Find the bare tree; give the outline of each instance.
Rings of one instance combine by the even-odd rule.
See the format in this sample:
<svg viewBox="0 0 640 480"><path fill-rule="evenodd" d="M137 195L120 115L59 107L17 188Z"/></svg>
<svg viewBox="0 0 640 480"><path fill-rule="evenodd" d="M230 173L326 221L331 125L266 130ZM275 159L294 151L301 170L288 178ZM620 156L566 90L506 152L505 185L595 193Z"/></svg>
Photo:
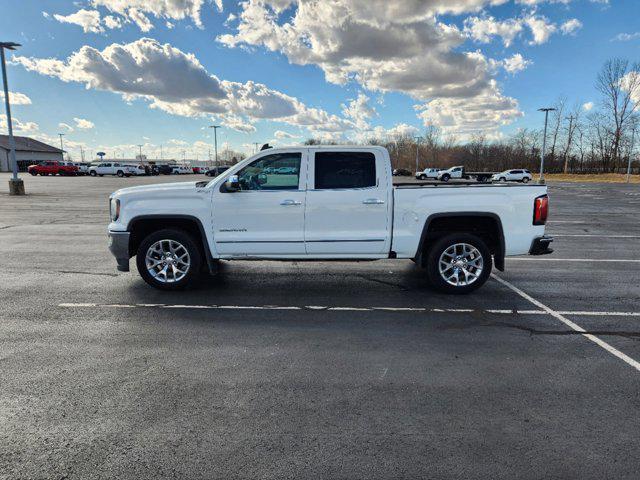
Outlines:
<svg viewBox="0 0 640 480"><path fill-rule="evenodd" d="M634 100L640 99L640 64L636 63L630 68L628 60L617 58L607 61L604 65L597 78L596 87L603 96L603 105L607 114L613 122L613 130L611 150L611 162L613 168L617 168L622 140L627 123L637 109L638 105Z"/></svg>

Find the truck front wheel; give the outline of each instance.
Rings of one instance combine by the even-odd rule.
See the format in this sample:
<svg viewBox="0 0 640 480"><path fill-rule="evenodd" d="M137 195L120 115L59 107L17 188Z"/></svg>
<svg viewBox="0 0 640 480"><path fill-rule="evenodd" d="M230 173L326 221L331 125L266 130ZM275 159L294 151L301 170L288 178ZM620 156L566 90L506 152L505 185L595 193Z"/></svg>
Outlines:
<svg viewBox="0 0 640 480"><path fill-rule="evenodd" d="M449 174L444 174L441 179L443 180L441 181L448 182L451 178Z"/></svg>
<svg viewBox="0 0 640 480"><path fill-rule="evenodd" d="M187 233L181 230L171 229L163 229L152 233L145 238L140 244L137 251L136 263L139 273L146 283L161 290L181 290L194 284L198 277L201 270L202 258L199 248L193 238Z"/></svg>
<svg viewBox="0 0 640 480"><path fill-rule="evenodd" d="M472 234L454 233L445 236L437 240L428 251L426 268L429 280L436 289L444 293L453 294L465 294L473 291L480 287L487 281L492 269L492 260L490 250L482 239Z"/></svg>

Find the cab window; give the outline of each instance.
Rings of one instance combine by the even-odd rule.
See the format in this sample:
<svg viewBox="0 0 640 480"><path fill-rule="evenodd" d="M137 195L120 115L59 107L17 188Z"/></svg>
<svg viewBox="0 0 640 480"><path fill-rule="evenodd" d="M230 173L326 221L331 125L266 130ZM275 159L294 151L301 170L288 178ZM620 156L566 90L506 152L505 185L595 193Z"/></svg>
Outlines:
<svg viewBox="0 0 640 480"><path fill-rule="evenodd" d="M266 190L298 190L299 186L299 181L301 161L301 152L280 153L264 156L248 165L242 169L237 173L241 191Z"/></svg>
<svg viewBox="0 0 640 480"><path fill-rule="evenodd" d="M375 155L370 152L317 152L315 155L315 189L344 189L367 188L372 187L376 185L376 178Z"/></svg>

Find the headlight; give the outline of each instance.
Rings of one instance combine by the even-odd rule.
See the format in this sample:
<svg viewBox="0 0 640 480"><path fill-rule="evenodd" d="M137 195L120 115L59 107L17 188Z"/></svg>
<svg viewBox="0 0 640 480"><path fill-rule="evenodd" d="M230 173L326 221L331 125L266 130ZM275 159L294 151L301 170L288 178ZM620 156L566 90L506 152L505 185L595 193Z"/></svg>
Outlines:
<svg viewBox="0 0 640 480"><path fill-rule="evenodd" d="M110 216L112 221L116 221L119 217L120 213L120 200L118 199L113 199L113 197L110 201Z"/></svg>

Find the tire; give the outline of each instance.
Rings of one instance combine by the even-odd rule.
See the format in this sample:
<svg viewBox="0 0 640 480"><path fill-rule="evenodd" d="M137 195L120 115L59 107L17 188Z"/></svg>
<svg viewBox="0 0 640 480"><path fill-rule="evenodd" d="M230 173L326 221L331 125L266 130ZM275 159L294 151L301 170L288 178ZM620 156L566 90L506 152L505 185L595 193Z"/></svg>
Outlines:
<svg viewBox="0 0 640 480"><path fill-rule="evenodd" d="M33 176L37 176L37 172L33 170L32 170L28 172L30 173L29 174Z"/></svg>
<svg viewBox="0 0 640 480"><path fill-rule="evenodd" d="M91 171L90 170L89 175L93 177L97 176L97 172L95 171Z"/></svg>
<svg viewBox="0 0 640 480"><path fill-rule="evenodd" d="M427 276L434 288L441 292L448 294L467 294L479 288L487 281L492 269L492 259L490 251L485 242L479 237L471 234L459 233L453 233L438 239L430 248L427 254L426 261ZM447 263L460 261L460 266L452 266L448 269L443 266L444 272L441 274L440 265L441 258ZM481 268L473 267L472 262L479 263ZM469 275L477 275L468 283ZM463 251L462 245L466 245L467 251ZM456 286L453 281L461 283ZM481 262L476 262L479 256ZM458 255L453 258L452 253Z"/></svg>
<svg viewBox="0 0 640 480"><path fill-rule="evenodd" d="M124 172L120 170L118 170L116 174L117 176L121 178L125 176Z"/></svg>
<svg viewBox="0 0 640 480"><path fill-rule="evenodd" d="M507 181L505 177L501 177L500 176L499 181L502 182L506 183L506 181Z"/></svg>
<svg viewBox="0 0 640 480"><path fill-rule="evenodd" d="M149 234L140 244L137 251L136 262L137 268L140 275L146 283L155 288L162 290L181 290L193 286L199 277L202 266L202 255L196 241L186 231L174 229L162 229ZM189 263L183 275L172 272L168 268L170 264L166 265L164 269L168 273L164 274L165 279L160 275L161 265L150 269L156 272L155 276L150 272L147 263L147 254L149 253L151 259L159 259L164 258L157 249L153 251L152 247L157 247L160 243L163 252L169 253L168 242L172 242L176 257L172 259L177 269L184 268L185 260ZM189 255L180 262L176 258L183 255L185 251Z"/></svg>
<svg viewBox="0 0 640 480"><path fill-rule="evenodd" d="M425 180L427 179L426 175L421 175L420 178L420 180Z"/></svg>
<svg viewBox="0 0 640 480"><path fill-rule="evenodd" d="M451 178L449 174L446 174L442 176L441 180L444 182L448 182L450 179Z"/></svg>
<svg viewBox="0 0 640 480"><path fill-rule="evenodd" d="M524 177L522 180L523 183L527 183L531 180L527 177Z"/></svg>

